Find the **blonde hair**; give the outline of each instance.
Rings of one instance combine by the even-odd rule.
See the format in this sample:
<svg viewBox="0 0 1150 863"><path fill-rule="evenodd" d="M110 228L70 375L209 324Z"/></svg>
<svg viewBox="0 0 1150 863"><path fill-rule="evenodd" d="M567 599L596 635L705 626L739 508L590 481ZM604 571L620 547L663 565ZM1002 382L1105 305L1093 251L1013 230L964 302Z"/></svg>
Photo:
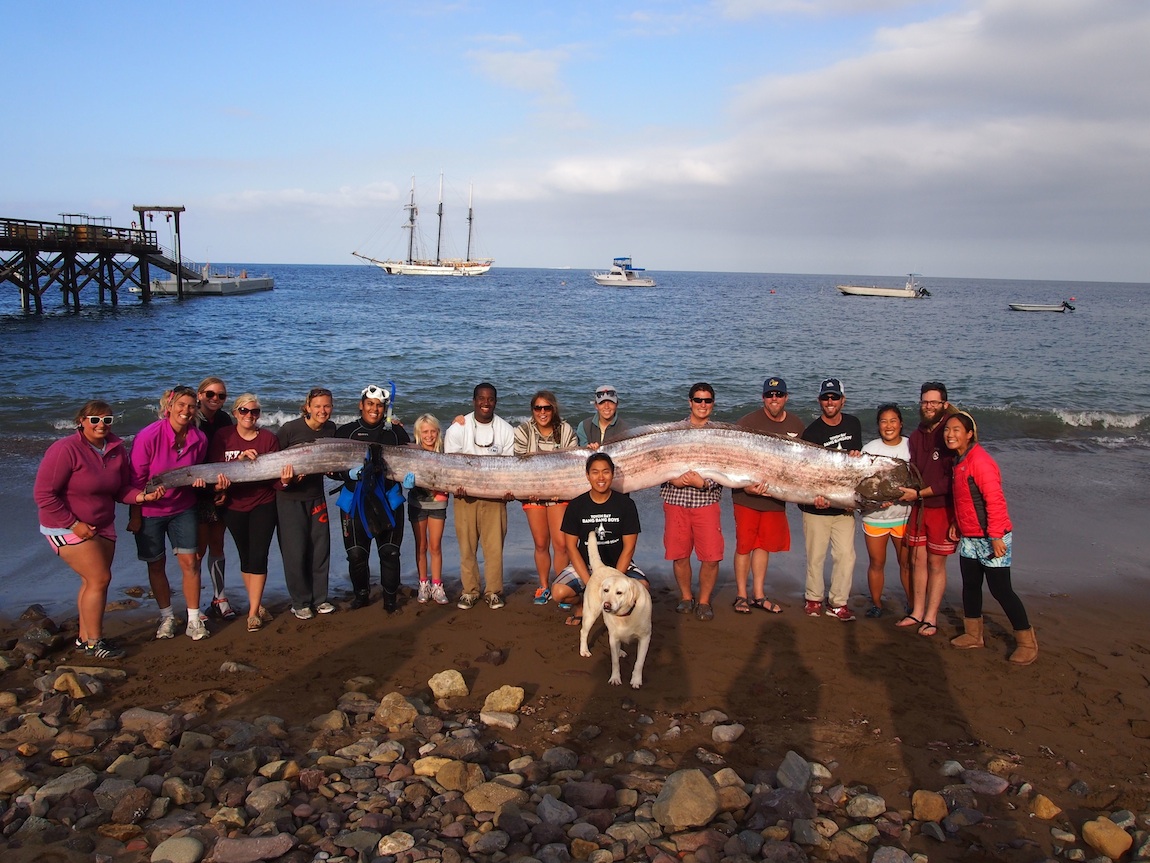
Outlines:
<svg viewBox="0 0 1150 863"><path fill-rule="evenodd" d="M258 397L254 394L249 392L239 395L233 402L231 411L234 415L241 406L254 402L256 407L262 407Z"/></svg>
<svg viewBox="0 0 1150 863"><path fill-rule="evenodd" d="M435 428L438 433L437 439L433 451L436 452L443 452L444 448L442 431L440 421L433 415L429 413L424 413L417 418L413 424L414 439L417 444L422 445L420 439L422 427L426 425Z"/></svg>

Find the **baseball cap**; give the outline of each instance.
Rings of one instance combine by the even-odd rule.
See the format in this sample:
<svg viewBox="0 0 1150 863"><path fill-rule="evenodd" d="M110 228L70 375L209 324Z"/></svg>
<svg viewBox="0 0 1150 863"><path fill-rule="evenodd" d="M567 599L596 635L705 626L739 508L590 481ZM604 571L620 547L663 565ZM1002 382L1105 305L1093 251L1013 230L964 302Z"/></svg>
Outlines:
<svg viewBox="0 0 1150 863"><path fill-rule="evenodd" d="M763 382L762 392L764 396L769 392L778 392L785 395L789 393L785 382L781 377L770 377Z"/></svg>
<svg viewBox="0 0 1150 863"><path fill-rule="evenodd" d="M618 397L616 387L608 385L602 385L595 390L595 402L598 404L608 401L618 404Z"/></svg>
<svg viewBox="0 0 1150 863"><path fill-rule="evenodd" d="M388 391L381 387L374 385L369 385L362 390L361 395L361 399L371 399L386 403L390 401L390 395Z"/></svg>
<svg viewBox="0 0 1150 863"><path fill-rule="evenodd" d="M845 391L840 380L833 378L829 378L822 381L819 393L819 397L829 394L833 394L845 397Z"/></svg>

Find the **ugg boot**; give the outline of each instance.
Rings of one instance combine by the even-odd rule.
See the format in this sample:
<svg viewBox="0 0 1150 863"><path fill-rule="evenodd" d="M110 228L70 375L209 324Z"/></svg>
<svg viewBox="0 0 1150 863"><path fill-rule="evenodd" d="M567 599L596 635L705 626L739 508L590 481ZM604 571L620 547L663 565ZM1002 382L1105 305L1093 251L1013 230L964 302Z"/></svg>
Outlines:
<svg viewBox="0 0 1150 863"><path fill-rule="evenodd" d="M1038 646L1035 631L1032 627L1025 630L1015 630L1015 636L1017 645L1015 651L1009 656L1009 661L1022 665L1028 665L1034 662L1038 655Z"/></svg>
<svg viewBox="0 0 1150 863"><path fill-rule="evenodd" d="M976 618L963 618L964 634L951 639L952 646L959 649L984 648L983 627L983 617Z"/></svg>

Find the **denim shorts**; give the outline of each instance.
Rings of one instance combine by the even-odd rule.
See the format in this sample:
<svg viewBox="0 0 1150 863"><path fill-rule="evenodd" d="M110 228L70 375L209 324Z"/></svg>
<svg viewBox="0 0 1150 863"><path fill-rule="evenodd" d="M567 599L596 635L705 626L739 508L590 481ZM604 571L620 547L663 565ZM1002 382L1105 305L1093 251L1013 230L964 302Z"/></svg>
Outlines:
<svg viewBox="0 0 1150 863"><path fill-rule="evenodd" d="M198 519L195 507L171 516L149 516L142 519L143 525L135 535L138 559L145 562L156 562L165 556L165 535L170 543L174 554L193 554L197 552L197 539Z"/></svg>

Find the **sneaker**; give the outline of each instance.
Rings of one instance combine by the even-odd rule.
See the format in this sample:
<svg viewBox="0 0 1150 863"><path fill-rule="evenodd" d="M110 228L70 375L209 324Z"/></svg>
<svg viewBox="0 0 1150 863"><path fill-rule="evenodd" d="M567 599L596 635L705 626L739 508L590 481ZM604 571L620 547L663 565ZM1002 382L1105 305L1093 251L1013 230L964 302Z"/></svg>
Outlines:
<svg viewBox="0 0 1150 863"><path fill-rule="evenodd" d="M186 629L186 635L194 641L198 641L210 637L210 633L204 624L202 619L197 616L189 619Z"/></svg>
<svg viewBox="0 0 1150 863"><path fill-rule="evenodd" d="M431 596L434 602L441 605L448 604L449 601L441 582L436 582L432 584Z"/></svg>
<svg viewBox="0 0 1150 863"><path fill-rule="evenodd" d="M420 581L419 586L417 600L419 604L426 604L431 598L431 585L429 581Z"/></svg>
<svg viewBox="0 0 1150 863"><path fill-rule="evenodd" d="M493 610L502 608L505 606L505 602L502 596L498 593L486 593L485 600L488 606Z"/></svg>
<svg viewBox="0 0 1150 863"><path fill-rule="evenodd" d="M291 609L292 614L298 619L303 620L308 620L313 618L315 614L310 607L306 606L299 608L293 606Z"/></svg>
<svg viewBox="0 0 1150 863"><path fill-rule="evenodd" d="M261 604L258 609L258 616L263 623L269 623L274 619L273 615Z"/></svg>
<svg viewBox="0 0 1150 863"><path fill-rule="evenodd" d="M882 617L884 611L881 606L873 605L865 612L867 618L877 619Z"/></svg>
<svg viewBox="0 0 1150 863"><path fill-rule="evenodd" d="M457 603L457 608L466 610L473 608L479 598L477 594L471 593L463 593L460 597Z"/></svg>
<svg viewBox="0 0 1150 863"><path fill-rule="evenodd" d="M117 660L123 658L126 654L125 650L108 642L103 639L99 639L93 644L85 644L84 649L85 658L107 660Z"/></svg>
<svg viewBox="0 0 1150 863"><path fill-rule="evenodd" d="M221 596L213 599L209 608L209 614L221 620L231 620L236 618L237 614L231 607L226 597Z"/></svg>
<svg viewBox="0 0 1150 863"><path fill-rule="evenodd" d="M826 616L834 617L842 621L847 622L856 620L855 615L851 612L847 606L832 607L828 605L825 611Z"/></svg>
<svg viewBox="0 0 1150 863"><path fill-rule="evenodd" d="M315 606L315 612L319 614L330 614L336 611L335 606L331 603L326 601Z"/></svg>
<svg viewBox="0 0 1150 863"><path fill-rule="evenodd" d="M178 624L174 616L163 617L162 616L154 638L159 639L170 639L174 637Z"/></svg>
<svg viewBox="0 0 1150 863"><path fill-rule="evenodd" d="M539 606L546 605L552 597L551 590L548 588L541 587L535 591L533 603Z"/></svg>
<svg viewBox="0 0 1150 863"><path fill-rule="evenodd" d="M808 616L816 617L821 616L823 609L822 601L806 600L804 606L804 613Z"/></svg>

